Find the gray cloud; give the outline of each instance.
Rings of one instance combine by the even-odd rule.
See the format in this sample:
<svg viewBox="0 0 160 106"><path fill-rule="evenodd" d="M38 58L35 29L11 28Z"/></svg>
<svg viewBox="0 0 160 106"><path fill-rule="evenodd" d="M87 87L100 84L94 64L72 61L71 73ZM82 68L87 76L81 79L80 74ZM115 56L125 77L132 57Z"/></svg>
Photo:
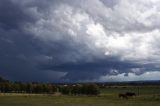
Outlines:
<svg viewBox="0 0 160 106"><path fill-rule="evenodd" d="M66 1L64 0L27 0L6 0L0 2L0 71L1 75L13 80L34 81L53 81L57 82L66 81L72 82L77 81L102 81L109 80L105 76L119 76L124 75L132 75L129 73L135 73L136 76L140 76L147 72L159 71L159 55L160 47L158 39L160 38L159 33L159 8L158 1L145 0L137 0L133 1L125 0L71 0Z"/></svg>

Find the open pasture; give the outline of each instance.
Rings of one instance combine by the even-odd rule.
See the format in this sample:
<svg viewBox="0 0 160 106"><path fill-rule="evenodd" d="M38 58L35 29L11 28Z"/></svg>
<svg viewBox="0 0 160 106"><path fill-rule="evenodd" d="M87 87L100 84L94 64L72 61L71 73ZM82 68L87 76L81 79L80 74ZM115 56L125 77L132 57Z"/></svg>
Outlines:
<svg viewBox="0 0 160 106"><path fill-rule="evenodd" d="M160 87L158 86L143 86L139 87L127 86L113 86L111 87L102 88L101 90L101 94L97 96L92 96L76 95L78 96L72 95L65 95L57 94L51 95L43 94L20 94L4 93L6 94L1 93L0 96L0 106L160 106ZM137 93L135 97L130 97L127 99L120 98L118 97L118 93L123 93L128 91Z"/></svg>

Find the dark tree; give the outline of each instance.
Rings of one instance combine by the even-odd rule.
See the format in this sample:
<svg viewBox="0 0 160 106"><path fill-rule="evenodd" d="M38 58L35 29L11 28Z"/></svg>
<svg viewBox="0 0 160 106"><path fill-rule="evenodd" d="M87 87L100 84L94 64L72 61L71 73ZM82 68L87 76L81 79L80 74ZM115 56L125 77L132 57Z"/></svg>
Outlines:
<svg viewBox="0 0 160 106"><path fill-rule="evenodd" d="M84 86L83 84L82 90L82 94L93 95L98 95L100 92L99 87L95 84L85 84Z"/></svg>

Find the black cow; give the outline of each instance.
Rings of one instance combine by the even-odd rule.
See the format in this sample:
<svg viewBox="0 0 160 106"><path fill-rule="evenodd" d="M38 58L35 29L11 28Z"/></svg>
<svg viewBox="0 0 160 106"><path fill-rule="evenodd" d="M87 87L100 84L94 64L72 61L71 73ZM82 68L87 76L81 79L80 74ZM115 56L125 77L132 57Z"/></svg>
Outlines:
<svg viewBox="0 0 160 106"><path fill-rule="evenodd" d="M132 92L128 92L124 93L128 96L132 96L130 97L135 96L136 96L136 93Z"/></svg>
<svg viewBox="0 0 160 106"><path fill-rule="evenodd" d="M119 95L118 93L118 96L119 98L128 99L128 96L125 94L120 93Z"/></svg>

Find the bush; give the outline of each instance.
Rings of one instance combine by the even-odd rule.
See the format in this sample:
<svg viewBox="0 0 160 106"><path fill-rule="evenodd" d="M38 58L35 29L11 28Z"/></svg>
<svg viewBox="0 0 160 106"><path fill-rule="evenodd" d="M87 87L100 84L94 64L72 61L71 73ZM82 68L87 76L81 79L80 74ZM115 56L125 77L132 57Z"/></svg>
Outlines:
<svg viewBox="0 0 160 106"><path fill-rule="evenodd" d="M96 84L83 84L85 85L80 85L68 86L64 86L60 88L60 92L63 94L67 95L70 94L77 95L81 94L88 95L98 95L100 93L99 88Z"/></svg>
<svg viewBox="0 0 160 106"><path fill-rule="evenodd" d="M71 94L78 95L78 94L82 94L82 86L76 85L72 87Z"/></svg>
<svg viewBox="0 0 160 106"><path fill-rule="evenodd" d="M82 94L91 95L98 95L100 92L99 87L95 84L86 84L82 86Z"/></svg>
<svg viewBox="0 0 160 106"><path fill-rule="evenodd" d="M60 88L60 92L63 94L67 95L70 94L71 90L71 88L67 86L64 86Z"/></svg>

